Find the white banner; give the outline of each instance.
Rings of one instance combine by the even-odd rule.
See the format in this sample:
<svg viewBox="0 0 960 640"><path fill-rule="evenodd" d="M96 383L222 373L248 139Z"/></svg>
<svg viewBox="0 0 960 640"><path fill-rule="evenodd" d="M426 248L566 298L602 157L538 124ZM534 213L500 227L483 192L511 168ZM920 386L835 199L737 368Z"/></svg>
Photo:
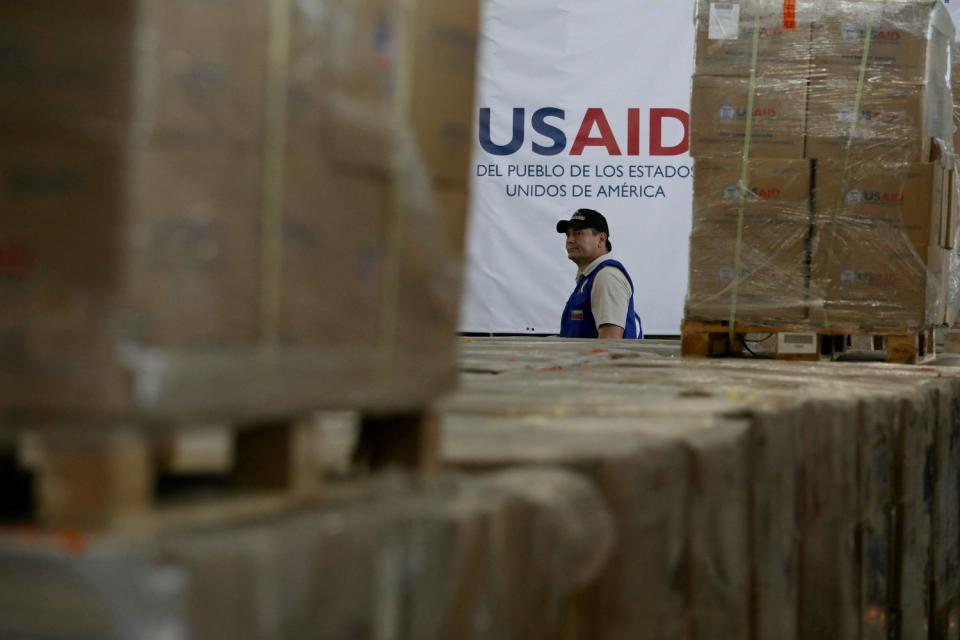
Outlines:
<svg viewBox="0 0 960 640"><path fill-rule="evenodd" d="M480 57L473 177L465 296L461 316L461 331L500 333L557 333L564 304L573 288L576 266L566 258L563 236L555 232L556 222L580 207L594 208L607 216L614 253L625 264L635 284L635 303L647 334L678 334L687 282L687 251L691 217L692 162L687 153L690 78L693 67L693 0L486 0Z"/></svg>

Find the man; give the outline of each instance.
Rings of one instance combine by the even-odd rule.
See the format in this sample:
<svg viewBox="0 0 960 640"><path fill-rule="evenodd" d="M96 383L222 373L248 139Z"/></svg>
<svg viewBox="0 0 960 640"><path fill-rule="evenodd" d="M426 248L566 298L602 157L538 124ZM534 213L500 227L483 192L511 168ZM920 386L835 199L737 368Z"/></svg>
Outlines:
<svg viewBox="0 0 960 640"><path fill-rule="evenodd" d="M609 240L609 228L603 215L593 209L577 209L569 220L562 220L557 223L557 232L565 234L567 255L578 267L576 286L567 303L563 313L560 335L564 337L597 338L642 338L642 329L634 309L632 281L624 266L611 255L612 246Z"/></svg>

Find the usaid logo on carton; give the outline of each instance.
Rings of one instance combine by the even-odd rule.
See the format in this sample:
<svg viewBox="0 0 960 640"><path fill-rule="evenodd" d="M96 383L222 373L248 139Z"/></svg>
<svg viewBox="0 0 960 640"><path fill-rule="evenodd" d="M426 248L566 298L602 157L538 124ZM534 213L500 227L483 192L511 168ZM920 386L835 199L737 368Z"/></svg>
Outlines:
<svg viewBox="0 0 960 640"><path fill-rule="evenodd" d="M856 189L852 189L847 192L845 198L846 204L859 204L864 202L864 194L862 190Z"/></svg>
<svg viewBox="0 0 960 640"><path fill-rule="evenodd" d="M751 270L747 267L741 267L740 282L772 282L776 280L778 275L775 269L771 268L759 268ZM719 269L717 273L721 284L728 285L733 282L734 269L728 265Z"/></svg>
<svg viewBox="0 0 960 640"><path fill-rule="evenodd" d="M893 284L895 281L895 276L891 273L886 273L867 271L859 271L855 269L849 268L844 270L840 274L840 281L844 286L864 285L868 286L885 285Z"/></svg>
<svg viewBox="0 0 960 640"><path fill-rule="evenodd" d="M780 197L782 192L780 188L776 187L748 187L746 197L753 199L776 199ZM729 185L723 188L723 200L728 201L739 199L740 190L737 185Z"/></svg>
<svg viewBox="0 0 960 640"><path fill-rule="evenodd" d="M719 109L718 114L720 121L736 121L745 120L747 115L747 109L742 107L737 107L729 105L722 105ZM776 108L771 107L758 107L753 110L752 115L753 119L768 119L775 118L777 114Z"/></svg>
<svg viewBox="0 0 960 640"><path fill-rule="evenodd" d="M846 24L841 27L841 38L844 43L858 42L862 42L866 35L866 30L857 25ZM897 42L900 38L900 33L896 30L871 30L871 41L884 43Z"/></svg>
<svg viewBox="0 0 960 640"><path fill-rule="evenodd" d="M904 200L903 194L898 192L865 191L858 189L851 189L846 193L845 200L847 205L864 204L901 204Z"/></svg>
<svg viewBox="0 0 960 640"><path fill-rule="evenodd" d="M870 110L865 109L860 111L859 122L868 123L894 124L906 120L904 112L892 111ZM854 118L855 110L850 107L840 107L837 112L837 121L840 123L849 124L854 122Z"/></svg>

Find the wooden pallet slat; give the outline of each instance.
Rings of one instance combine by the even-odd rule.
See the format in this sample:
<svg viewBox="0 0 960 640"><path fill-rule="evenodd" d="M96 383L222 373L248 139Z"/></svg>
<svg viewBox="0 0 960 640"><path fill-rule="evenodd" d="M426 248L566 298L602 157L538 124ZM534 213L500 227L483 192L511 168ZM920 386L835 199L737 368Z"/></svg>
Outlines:
<svg viewBox="0 0 960 640"><path fill-rule="evenodd" d="M372 470L376 470L394 466L398 466L417 470L424 473L431 473L439 467L440 449L440 424L436 415L428 412L413 412L409 413L378 415L365 415L361 417L359 434L353 456L354 465Z"/></svg>
<svg viewBox="0 0 960 640"><path fill-rule="evenodd" d="M205 458L218 464L191 468L185 476L171 466L178 439L203 432L203 428L158 431L146 425L82 428L25 427L22 440L7 453L13 466L33 477L28 497L21 491L3 497L0 505L28 522L49 526L106 529L124 526L175 508L187 493L191 500L212 508L236 498L270 494L294 502L315 499L322 491L324 469L318 424L312 419L279 418L251 424L218 427L219 438L214 439L218 455ZM361 413L353 464L359 472L375 472L394 466L428 475L439 468L440 426L436 414L426 410L395 413ZM26 499L27 508L18 505Z"/></svg>
<svg viewBox="0 0 960 640"><path fill-rule="evenodd" d="M155 495L159 476L164 472L169 436L159 437L148 429L130 426L125 428L72 430L64 429L32 432L28 447L21 447L21 466L30 467L34 476L31 518L44 525L92 528L108 528L146 515L160 508ZM274 421L235 427L232 431L234 457L224 479L229 493L273 493L298 500L319 495L322 481L322 464L315 425L307 420L281 419ZM225 496L221 492L203 496L203 500L212 505Z"/></svg>
<svg viewBox="0 0 960 640"><path fill-rule="evenodd" d="M785 325L735 324L735 338L731 346L729 323L722 321L711 322L691 320L684 320L681 329L681 352L684 357L710 357L739 355L743 349L743 339L746 334L803 334L812 335L816 337L815 353L793 353L777 351L775 357L782 360L802 360L819 361L831 353L842 352L853 336L861 337L860 343L872 342L874 347L882 342L885 362L899 364L914 364L927 361L936 356L934 329L930 327L917 330L897 330L888 328L814 327L799 325ZM823 348L828 343L828 350ZM862 348L863 344L856 345Z"/></svg>

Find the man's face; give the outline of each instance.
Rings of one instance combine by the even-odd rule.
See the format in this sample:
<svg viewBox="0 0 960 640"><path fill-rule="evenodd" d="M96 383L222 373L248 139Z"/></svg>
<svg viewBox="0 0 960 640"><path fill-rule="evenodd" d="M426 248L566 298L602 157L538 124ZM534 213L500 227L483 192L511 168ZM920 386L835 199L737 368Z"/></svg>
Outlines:
<svg viewBox="0 0 960 640"><path fill-rule="evenodd" d="M565 245L568 258L579 266L585 266L606 252L605 243L607 234L591 229L568 229L566 233L566 240Z"/></svg>

